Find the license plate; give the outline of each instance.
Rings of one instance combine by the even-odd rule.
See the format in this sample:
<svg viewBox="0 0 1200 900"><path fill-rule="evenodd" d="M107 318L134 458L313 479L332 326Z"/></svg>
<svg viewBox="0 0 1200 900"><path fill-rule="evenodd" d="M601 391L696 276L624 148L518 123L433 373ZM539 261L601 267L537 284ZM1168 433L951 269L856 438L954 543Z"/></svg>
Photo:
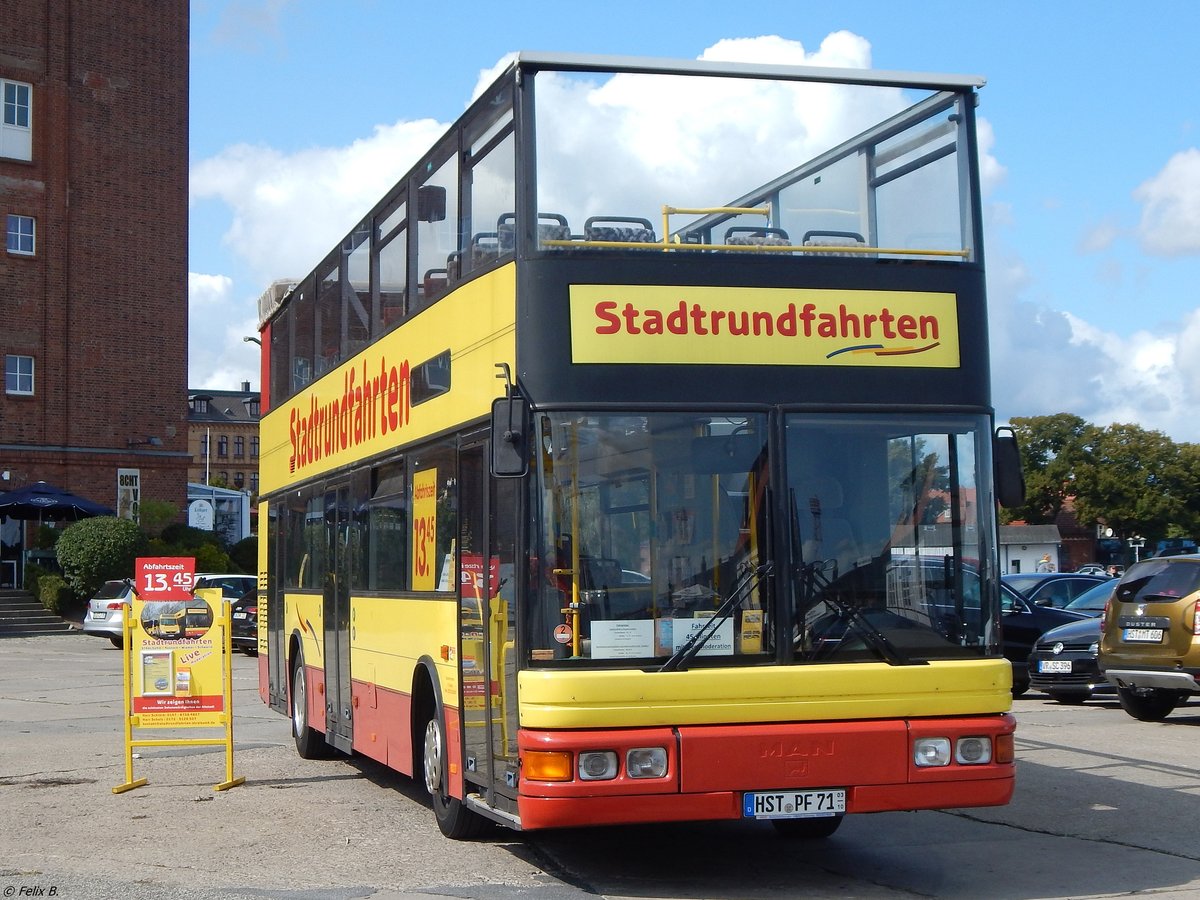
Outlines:
<svg viewBox="0 0 1200 900"><path fill-rule="evenodd" d="M93 611L92 615L93 619L100 620L104 620L107 616L107 611Z"/></svg>
<svg viewBox="0 0 1200 900"><path fill-rule="evenodd" d="M1039 663L1039 672L1044 673L1064 673L1068 674L1072 672L1072 662L1069 660L1041 660Z"/></svg>
<svg viewBox="0 0 1200 900"><path fill-rule="evenodd" d="M823 789L817 790L763 792L748 792L743 795L743 817L759 819L792 818L829 816L845 813L845 789Z"/></svg>
<svg viewBox="0 0 1200 900"><path fill-rule="evenodd" d="M1164 633L1163 629L1127 628L1123 630L1123 641L1131 643L1161 643Z"/></svg>
<svg viewBox="0 0 1200 900"><path fill-rule="evenodd" d="M233 612L232 618L236 620L243 620L247 618L247 613L243 612Z"/></svg>

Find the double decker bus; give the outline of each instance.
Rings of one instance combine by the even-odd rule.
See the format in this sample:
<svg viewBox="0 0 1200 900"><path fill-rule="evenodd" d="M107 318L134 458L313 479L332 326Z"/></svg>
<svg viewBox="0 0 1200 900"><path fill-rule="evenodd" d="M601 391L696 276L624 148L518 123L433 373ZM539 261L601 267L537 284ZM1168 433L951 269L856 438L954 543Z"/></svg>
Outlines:
<svg viewBox="0 0 1200 900"><path fill-rule="evenodd" d="M450 129L305 278L261 301L263 363L259 655L262 699L289 718L301 757L361 753L423 782L442 833L467 838L491 820L519 829L716 819L768 820L786 836L827 837L849 813L1006 804L1014 786L1011 668L1000 652L996 505L1021 500L1015 442L995 426L991 404L975 110L980 78L713 62L517 54Z"/></svg>

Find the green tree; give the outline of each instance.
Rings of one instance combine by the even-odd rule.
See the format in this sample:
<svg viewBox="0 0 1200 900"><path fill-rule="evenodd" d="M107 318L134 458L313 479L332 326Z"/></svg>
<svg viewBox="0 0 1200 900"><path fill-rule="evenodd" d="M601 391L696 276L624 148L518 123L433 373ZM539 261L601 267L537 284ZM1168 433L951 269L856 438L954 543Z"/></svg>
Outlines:
<svg viewBox="0 0 1200 900"><path fill-rule="evenodd" d="M1075 471L1076 512L1081 522L1103 521L1125 538L1137 533L1151 542L1164 538L1173 530L1194 527L1197 483L1190 478L1188 463L1194 459L1194 453L1186 454L1165 434L1130 424L1115 424L1094 432L1087 463Z"/></svg>
<svg viewBox="0 0 1200 900"><path fill-rule="evenodd" d="M168 525L176 521L179 515L179 508L174 504L164 500L142 500L139 509L139 521L141 529L150 537L158 537Z"/></svg>
<svg viewBox="0 0 1200 900"><path fill-rule="evenodd" d="M1097 430L1095 426L1074 414L1060 413L1051 416L1015 417L1011 420L1020 448L1026 485L1026 503L1020 507L1002 510L1002 522L1022 520L1032 524L1053 523L1068 497L1077 496L1076 470L1090 462L1091 444Z"/></svg>
<svg viewBox="0 0 1200 900"><path fill-rule="evenodd" d="M113 517L97 517L78 521L64 530L56 545L56 556L66 582L78 597L89 597L107 580L133 577L135 561L146 545L145 535L131 520Z"/></svg>

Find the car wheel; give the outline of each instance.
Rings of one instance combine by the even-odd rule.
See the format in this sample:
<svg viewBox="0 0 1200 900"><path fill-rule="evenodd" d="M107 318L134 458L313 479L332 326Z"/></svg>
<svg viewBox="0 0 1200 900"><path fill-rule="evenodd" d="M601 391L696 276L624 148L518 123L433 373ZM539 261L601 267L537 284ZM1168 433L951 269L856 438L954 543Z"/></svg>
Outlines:
<svg viewBox="0 0 1200 900"><path fill-rule="evenodd" d="M108 637L110 641L113 646L118 649L122 649L124 645L123 640L123 636L117 635L112 635Z"/></svg>
<svg viewBox="0 0 1200 900"><path fill-rule="evenodd" d="M779 836L791 839L823 839L832 836L841 825L844 815L838 815L829 817L811 818L776 819L771 822Z"/></svg>
<svg viewBox="0 0 1200 900"><path fill-rule="evenodd" d="M1014 667L1013 673L1012 694L1013 698L1018 698L1027 693L1030 687L1029 677L1027 672L1023 672Z"/></svg>
<svg viewBox="0 0 1200 900"><path fill-rule="evenodd" d="M1179 698L1176 692L1162 689L1154 689L1118 688L1119 703L1130 716L1142 721L1160 721L1170 714L1178 704Z"/></svg>
<svg viewBox="0 0 1200 900"><path fill-rule="evenodd" d="M1052 692L1047 692L1051 699L1061 704L1068 705L1079 705L1085 703L1090 697L1090 693L1068 692Z"/></svg>
<svg viewBox="0 0 1200 900"><path fill-rule="evenodd" d="M293 662L291 687L292 729L298 754L302 759L316 759L329 758L331 750L323 734L308 725L307 691L307 678L302 655L297 654Z"/></svg>
<svg viewBox="0 0 1200 900"><path fill-rule="evenodd" d="M258 649L255 647L247 647L243 648L243 652L250 657L258 657Z"/></svg>
<svg viewBox="0 0 1200 900"><path fill-rule="evenodd" d="M429 716L425 726L422 753L422 769L424 782L439 829L448 838L462 840L477 836L487 824L487 820L465 807L461 800L449 796L444 728L439 714L435 709Z"/></svg>

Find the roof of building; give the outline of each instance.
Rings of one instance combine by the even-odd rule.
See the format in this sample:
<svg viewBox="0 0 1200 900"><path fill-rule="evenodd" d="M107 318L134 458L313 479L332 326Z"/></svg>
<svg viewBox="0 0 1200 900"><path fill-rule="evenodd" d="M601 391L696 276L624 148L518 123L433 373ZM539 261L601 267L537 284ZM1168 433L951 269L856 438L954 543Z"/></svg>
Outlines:
<svg viewBox="0 0 1200 900"><path fill-rule="evenodd" d="M188 423L256 423L260 417L259 410L260 392L249 390L248 383L244 383L244 389L236 391L208 389L188 389Z"/></svg>
<svg viewBox="0 0 1200 900"><path fill-rule="evenodd" d="M1058 526L1053 524L1039 524L1035 525L1017 525L999 526L999 541L1001 545L1024 544L1059 544L1062 540Z"/></svg>

